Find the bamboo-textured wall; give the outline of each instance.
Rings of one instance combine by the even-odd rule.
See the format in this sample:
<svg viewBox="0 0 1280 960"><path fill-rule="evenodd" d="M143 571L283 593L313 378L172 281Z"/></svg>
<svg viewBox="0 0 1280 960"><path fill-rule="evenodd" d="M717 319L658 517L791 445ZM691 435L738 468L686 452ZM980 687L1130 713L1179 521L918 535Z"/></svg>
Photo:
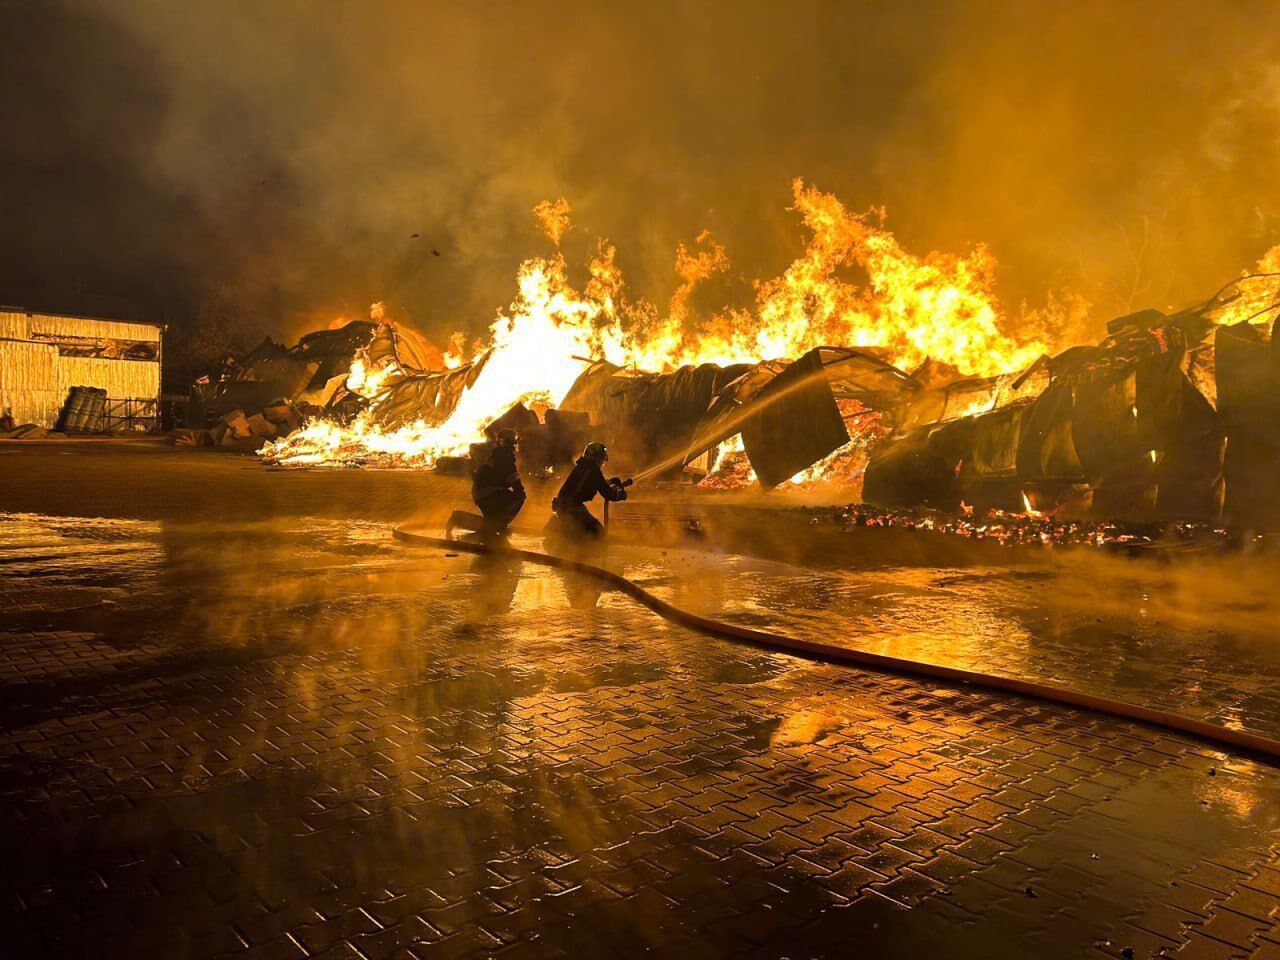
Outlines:
<svg viewBox="0 0 1280 960"><path fill-rule="evenodd" d="M85 338L109 338L160 343L162 330L156 325L0 310L0 413L8 409L18 424L35 423L49 428L54 427L71 386L103 387L111 399L156 398L160 389L160 361L108 359L60 355L57 345L38 341L37 335L60 335Z"/></svg>

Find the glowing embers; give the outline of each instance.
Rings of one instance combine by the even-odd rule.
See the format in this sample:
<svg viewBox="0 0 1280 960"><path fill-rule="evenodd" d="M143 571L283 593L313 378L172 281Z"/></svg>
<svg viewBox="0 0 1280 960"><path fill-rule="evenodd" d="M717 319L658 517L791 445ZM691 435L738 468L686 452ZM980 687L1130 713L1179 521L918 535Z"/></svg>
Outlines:
<svg viewBox="0 0 1280 960"><path fill-rule="evenodd" d="M860 497L865 472L871 449L887 435L888 428L881 412L869 408L856 399L838 398L836 403L850 440L830 454L793 476L779 487L782 491L838 489L846 496ZM739 490L754 484L756 476L745 451L740 435L735 435L720 445L714 468L699 484L700 488L712 490Z"/></svg>
<svg viewBox="0 0 1280 960"><path fill-rule="evenodd" d="M1132 548L1196 546L1225 547L1239 540L1224 529L1210 524L1182 523L1128 523L1056 518L1050 514L1036 511L1027 499L1027 512L978 511L963 502L958 513L925 509L888 509L859 504L816 510L817 521L851 527L886 528L937 533L977 540L992 540L1003 545L1080 545L1100 547L1108 546ZM1250 534L1247 539L1252 543L1261 544L1268 539Z"/></svg>

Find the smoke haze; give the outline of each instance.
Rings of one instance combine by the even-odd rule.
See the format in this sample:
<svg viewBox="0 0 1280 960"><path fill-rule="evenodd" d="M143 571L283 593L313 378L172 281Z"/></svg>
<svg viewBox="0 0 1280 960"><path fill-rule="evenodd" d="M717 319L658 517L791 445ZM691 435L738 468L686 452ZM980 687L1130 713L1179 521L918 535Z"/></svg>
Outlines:
<svg viewBox="0 0 1280 960"><path fill-rule="evenodd" d="M32 305L75 294L112 294L182 327L212 298L249 317L262 333L292 334L340 315L359 317L379 298L434 337L458 328L477 333L513 295L516 264L548 249L529 210L541 199L564 196L575 208L566 253L582 258L596 234L610 238L632 288L659 302L671 295L674 247L708 227L733 259L733 279L706 293L715 300L750 298L746 278L775 275L796 255L804 238L790 204L790 179L799 175L856 209L884 205L890 226L910 250L964 250L985 241L1001 262L999 293L1010 312L1052 290L1077 292L1094 303L1097 324L1122 311L1202 299L1280 240L1280 3L1126 3L498 3L60 0L0 4L0 105L7 127L0 144L0 301Z"/></svg>

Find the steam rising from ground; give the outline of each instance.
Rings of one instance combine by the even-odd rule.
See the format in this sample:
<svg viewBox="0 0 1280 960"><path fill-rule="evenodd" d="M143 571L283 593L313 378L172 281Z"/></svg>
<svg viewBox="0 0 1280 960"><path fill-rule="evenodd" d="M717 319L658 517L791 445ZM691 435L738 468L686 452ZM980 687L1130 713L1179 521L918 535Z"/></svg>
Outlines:
<svg viewBox="0 0 1280 960"><path fill-rule="evenodd" d="M778 276L797 245L797 225L783 210L792 176L805 176L858 210L881 204L906 249L966 251L985 241L1003 266L999 284L1007 314L1057 288L1093 301L1095 323L1125 310L1194 300L1260 257L1280 233L1280 68L1280 4L1100 3L1061 5L940 2L872 5L742 3L641 5L387 2L325 7L301 2L66 0L3 5L0 33L16 42L0 61L0 106L10 120L0 155L6 222L0 288L6 301L67 289L112 292L141 302L181 326L213 296L261 331L289 335L383 299L433 336L461 327L479 334L510 295L510 276L538 242L527 212L541 198L567 196L583 229L563 237L568 262L585 263L591 235L607 234L638 294L665 303L674 287L672 252L709 227L735 265L702 291L711 305L751 302L747 277Z"/></svg>

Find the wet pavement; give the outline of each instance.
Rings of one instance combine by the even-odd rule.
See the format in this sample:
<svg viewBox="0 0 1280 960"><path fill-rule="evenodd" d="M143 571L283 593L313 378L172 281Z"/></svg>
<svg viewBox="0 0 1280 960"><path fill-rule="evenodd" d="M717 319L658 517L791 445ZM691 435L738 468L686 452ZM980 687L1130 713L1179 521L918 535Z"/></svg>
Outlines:
<svg viewBox="0 0 1280 960"><path fill-rule="evenodd" d="M328 957L647 955L1034 957L1280 956L1280 770L1129 723L1036 702L814 663L692 634L589 582L539 566L401 547L383 524L310 518L212 523L6 516L0 527L0 941L7 956ZM880 571L864 581L786 580L786 568L731 558L681 559L659 553L616 558L684 604L723 602L739 617L835 618L825 637L879 624L895 653L911 632L932 625L932 651L990 648L1020 669L1065 672L1067 657L1034 632L1028 580L974 571ZM1092 606L1117 631L1100 598L1125 592L1103 576L1071 611L1042 613L1067 625ZM1063 628L1082 653L1111 665L1097 635ZM1233 703L1242 722L1267 716L1256 698ZM1228 649L1210 639L1205 658Z"/></svg>
<svg viewBox="0 0 1280 960"><path fill-rule="evenodd" d="M1042 682L1135 703L1280 738L1280 647L1275 626L1280 609L1274 586L1280 579L1280 558L1265 556L1186 557L1170 562L1115 556L1088 547L1013 551L1004 565L959 567L888 565L847 570L805 567L739 555L615 543L593 558L684 610L742 625L897 657ZM542 549L532 537L523 545Z"/></svg>

